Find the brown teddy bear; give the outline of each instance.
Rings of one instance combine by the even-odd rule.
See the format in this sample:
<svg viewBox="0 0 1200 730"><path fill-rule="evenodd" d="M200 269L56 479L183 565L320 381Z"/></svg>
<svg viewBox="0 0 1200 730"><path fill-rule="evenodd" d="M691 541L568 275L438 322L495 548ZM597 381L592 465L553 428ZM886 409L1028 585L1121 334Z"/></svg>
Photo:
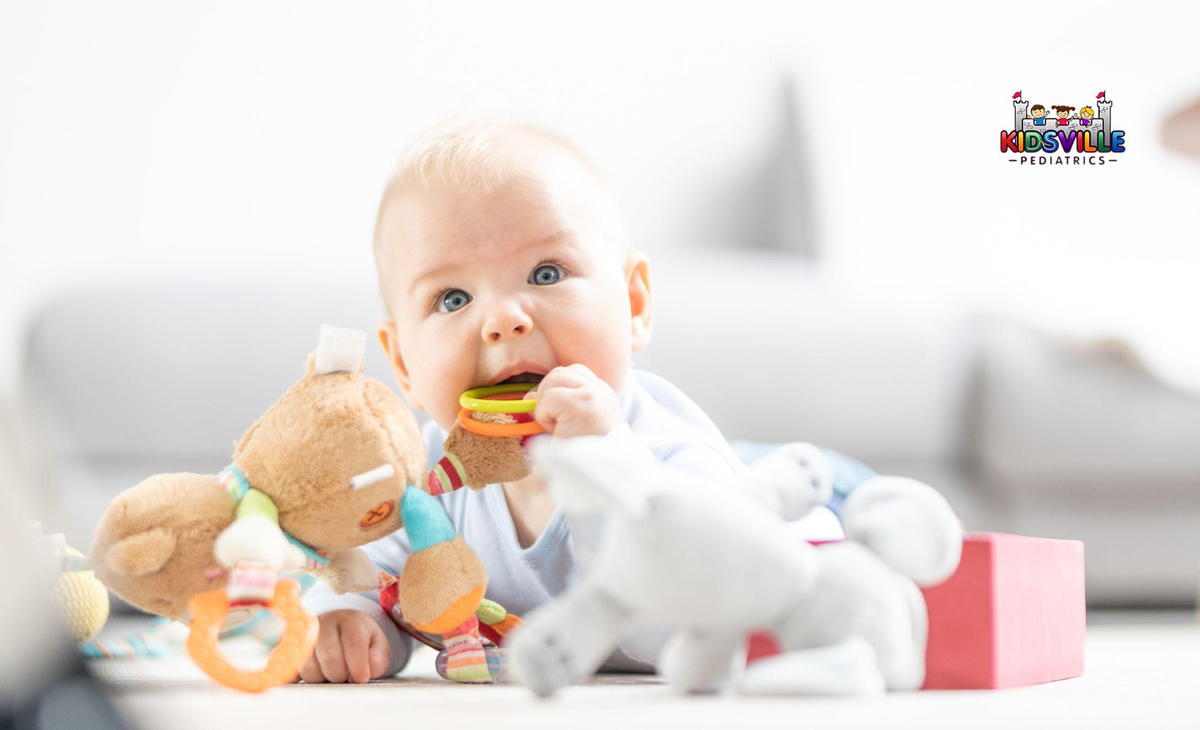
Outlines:
<svg viewBox="0 0 1200 730"><path fill-rule="evenodd" d="M486 573L477 556L453 529L440 503L415 485L426 486L425 454L414 415L387 386L360 374L365 340L363 333L327 327L302 379L295 384L247 430L235 448L231 465L219 475L159 474L118 495L99 523L91 552L97 575L112 591L140 609L176 619L197 611L192 599L200 595L227 595L229 610L270 604L279 571L306 567L339 592L362 591L396 582L398 607L407 621L423 631L449 636L465 636L468 651L479 643L478 624L473 622L486 588ZM529 470L519 446L514 450L508 440L458 434L456 429L454 448L467 462L478 463L474 487ZM381 576L357 547L380 538L407 524L414 551L400 577ZM486 665L470 662L452 678L464 681L491 681ZM306 659L315 635L315 621L303 625L292 649ZM262 680L238 688L263 690ZM291 680L277 675L268 684ZM221 682L233 683L206 668Z"/></svg>

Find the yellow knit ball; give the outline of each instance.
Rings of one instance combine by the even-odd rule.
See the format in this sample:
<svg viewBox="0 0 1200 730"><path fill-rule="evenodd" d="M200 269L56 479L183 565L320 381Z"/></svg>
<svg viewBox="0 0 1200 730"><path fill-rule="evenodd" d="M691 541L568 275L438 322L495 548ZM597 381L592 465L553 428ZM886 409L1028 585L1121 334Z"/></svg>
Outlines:
<svg viewBox="0 0 1200 730"><path fill-rule="evenodd" d="M93 569L62 572L57 579L55 591L56 597L70 633L79 642L85 641L93 637L106 624L110 608L107 590L101 581L96 578ZM82 555L68 547L69 553L82 559Z"/></svg>

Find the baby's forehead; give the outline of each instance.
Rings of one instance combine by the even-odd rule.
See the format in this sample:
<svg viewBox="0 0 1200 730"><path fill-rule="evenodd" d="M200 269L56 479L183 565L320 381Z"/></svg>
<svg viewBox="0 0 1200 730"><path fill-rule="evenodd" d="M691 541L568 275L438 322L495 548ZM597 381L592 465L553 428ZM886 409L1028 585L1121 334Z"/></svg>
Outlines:
<svg viewBox="0 0 1200 730"><path fill-rule="evenodd" d="M576 238L583 244L624 237L615 202L603 182L590 170L567 154L529 155L506 162L482 177L439 176L409 181L392 189L381 207L376 236L376 248L400 245L417 253L484 243L506 247L552 237Z"/></svg>

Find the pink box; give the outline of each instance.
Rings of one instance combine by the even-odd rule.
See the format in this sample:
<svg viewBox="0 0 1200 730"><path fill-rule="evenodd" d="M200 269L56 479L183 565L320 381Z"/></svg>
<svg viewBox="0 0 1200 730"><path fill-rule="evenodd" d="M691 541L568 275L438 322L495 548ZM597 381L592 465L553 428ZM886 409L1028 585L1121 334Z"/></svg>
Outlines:
<svg viewBox="0 0 1200 730"><path fill-rule="evenodd" d="M1081 541L1027 537L997 533L971 533L965 537L960 567L945 583L923 590L929 613L929 632L925 689L983 689L1022 686L1079 676L1083 674L1086 618L1084 579L1084 547Z"/></svg>

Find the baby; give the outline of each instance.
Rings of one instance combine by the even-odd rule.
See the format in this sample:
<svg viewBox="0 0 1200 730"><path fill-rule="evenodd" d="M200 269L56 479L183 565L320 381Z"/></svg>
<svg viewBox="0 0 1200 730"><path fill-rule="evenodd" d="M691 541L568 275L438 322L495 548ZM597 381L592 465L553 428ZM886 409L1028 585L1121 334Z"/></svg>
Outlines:
<svg viewBox="0 0 1200 730"><path fill-rule="evenodd" d="M374 246L381 291L391 319L380 324L379 337L398 383L411 406L432 417L424 433L431 464L441 458L441 445L458 412L458 396L469 387L504 382L539 382L534 418L555 438L600 434L664 463L713 477L740 473L742 466L710 419L682 393L660 377L631 368L631 354L649 343L652 320L651 283L647 257L629 247L612 197L594 167L566 140L530 126L475 122L439 128L410 148L384 193L376 224ZM456 527L479 555L489 574L488 597L521 616L574 584L598 538L598 524L568 522L550 499L535 467L530 478L477 490L464 489L440 496ZM317 586L305 602L321 619L316 651L299 675L306 682L363 682L401 670L413 647L369 595L335 595ZM668 634L649 629L632 638L608 663L612 669L646 668L630 656L652 661ZM381 569L398 575L410 550L402 531L365 548Z"/></svg>

